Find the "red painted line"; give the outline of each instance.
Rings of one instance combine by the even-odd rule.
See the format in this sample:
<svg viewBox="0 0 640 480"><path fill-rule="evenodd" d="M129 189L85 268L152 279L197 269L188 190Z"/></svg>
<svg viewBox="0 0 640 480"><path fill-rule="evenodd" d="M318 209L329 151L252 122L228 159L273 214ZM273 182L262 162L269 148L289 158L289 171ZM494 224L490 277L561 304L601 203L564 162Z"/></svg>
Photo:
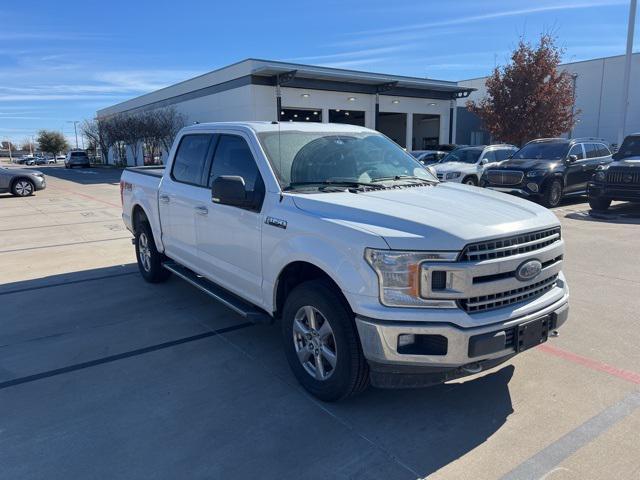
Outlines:
<svg viewBox="0 0 640 480"><path fill-rule="evenodd" d="M630 382L636 384L640 385L640 373L621 369L596 360L591 359L556 347L549 344L544 344L537 347L537 349L549 354L577 364L593 370L605 373Z"/></svg>
<svg viewBox="0 0 640 480"><path fill-rule="evenodd" d="M57 190L59 190L67 192L71 194L76 195L95 201L120 209L121 208L121 204L115 204L95 197L87 194L80 193L76 191L71 190L62 188L57 188Z"/></svg>

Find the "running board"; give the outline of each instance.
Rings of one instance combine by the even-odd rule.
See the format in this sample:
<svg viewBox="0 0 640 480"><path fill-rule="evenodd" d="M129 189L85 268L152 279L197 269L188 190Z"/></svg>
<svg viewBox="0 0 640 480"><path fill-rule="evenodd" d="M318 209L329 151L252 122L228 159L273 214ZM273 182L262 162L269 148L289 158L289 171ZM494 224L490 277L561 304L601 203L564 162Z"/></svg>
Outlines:
<svg viewBox="0 0 640 480"><path fill-rule="evenodd" d="M236 295L208 280L202 276L197 274L191 270L173 261L163 262L162 266L174 274L197 288L251 322L256 323L272 323L272 317L259 308L245 301Z"/></svg>

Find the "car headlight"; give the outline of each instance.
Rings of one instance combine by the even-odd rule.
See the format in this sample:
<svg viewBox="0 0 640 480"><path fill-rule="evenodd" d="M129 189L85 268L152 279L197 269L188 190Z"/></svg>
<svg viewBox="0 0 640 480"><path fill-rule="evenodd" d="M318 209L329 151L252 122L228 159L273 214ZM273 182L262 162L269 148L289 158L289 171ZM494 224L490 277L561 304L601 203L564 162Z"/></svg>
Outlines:
<svg viewBox="0 0 640 480"><path fill-rule="evenodd" d="M437 262L454 261L457 256L457 252L422 252L387 250L365 248L365 259L378 276L380 302L384 305L398 307L429 307L434 308L451 307L452 301L422 298L420 294L421 266L422 262Z"/></svg>
<svg viewBox="0 0 640 480"><path fill-rule="evenodd" d="M530 178L532 177L536 177L545 175L547 171L545 170L533 170L528 172L527 172L526 176Z"/></svg>
<svg viewBox="0 0 640 480"><path fill-rule="evenodd" d="M461 174L461 172L447 172L445 178L448 179L453 179L459 177Z"/></svg>

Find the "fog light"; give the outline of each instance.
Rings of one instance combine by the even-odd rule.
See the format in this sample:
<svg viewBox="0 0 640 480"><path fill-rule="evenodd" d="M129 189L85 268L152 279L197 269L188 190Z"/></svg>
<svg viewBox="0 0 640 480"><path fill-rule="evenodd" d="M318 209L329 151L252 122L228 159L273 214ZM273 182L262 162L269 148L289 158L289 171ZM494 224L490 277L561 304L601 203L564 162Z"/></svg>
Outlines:
<svg viewBox="0 0 640 480"><path fill-rule="evenodd" d="M415 342L415 335L411 334L402 334L398 336L398 347L400 348L405 347L409 345L413 345Z"/></svg>
<svg viewBox="0 0 640 480"><path fill-rule="evenodd" d="M538 192L539 188L537 184L535 183L528 183L527 186L527 188L533 192Z"/></svg>

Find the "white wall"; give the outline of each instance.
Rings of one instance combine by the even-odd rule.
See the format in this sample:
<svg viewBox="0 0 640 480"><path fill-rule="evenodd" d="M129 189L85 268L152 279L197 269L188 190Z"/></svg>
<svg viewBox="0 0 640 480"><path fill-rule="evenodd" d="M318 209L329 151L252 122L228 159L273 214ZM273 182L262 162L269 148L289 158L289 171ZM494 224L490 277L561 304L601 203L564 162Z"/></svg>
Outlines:
<svg viewBox="0 0 640 480"><path fill-rule="evenodd" d="M576 109L582 110L578 117L578 122L571 133L572 137L595 137L602 138L611 143L616 143L620 123L621 105L621 94L624 70L624 56L616 56L566 64L562 66L572 74L577 74L576 83ZM640 131L640 82L640 52L632 55L632 65L630 82L629 101L626 124L626 134ZM469 99L477 101L486 95L485 78L479 78L457 82L461 86L477 88L478 90L470 95ZM464 106L467 99L458 100L458 106Z"/></svg>

